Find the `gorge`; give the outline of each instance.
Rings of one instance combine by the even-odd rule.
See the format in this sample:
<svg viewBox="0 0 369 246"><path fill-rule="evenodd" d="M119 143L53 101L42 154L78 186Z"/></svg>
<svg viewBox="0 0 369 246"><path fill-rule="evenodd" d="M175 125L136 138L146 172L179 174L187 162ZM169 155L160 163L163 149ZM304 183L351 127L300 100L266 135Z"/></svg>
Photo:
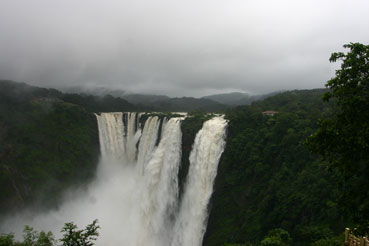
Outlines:
<svg viewBox="0 0 369 246"><path fill-rule="evenodd" d="M225 145L225 133L227 122L222 116L215 116L204 123L202 129L197 133L190 156L190 165L182 193L179 192L179 179L178 175L181 163L182 143L181 121L185 117L161 118L154 116L148 116L142 129L140 121L141 113L102 113L96 115L98 124L101 154L101 158L96 175L96 179L90 184L86 190L69 192L65 201L57 210L31 217L27 217L27 213L18 214L16 218L12 217L6 224L7 230L20 232L18 225L30 224L39 230L51 230L58 236L58 229L67 221L72 221L82 225L88 223L97 218L102 229L96 245L164 245L180 246L201 245L206 228L208 213L208 205L213 189L213 184L217 171L217 166Z"/></svg>
<svg viewBox="0 0 369 246"><path fill-rule="evenodd" d="M140 112L122 99L110 97L100 98L74 94L64 94L53 89L35 88L23 83L0 81L0 220L0 234L14 232L17 241L22 239L22 229L26 224L38 230L53 231L56 238L60 238L60 230L65 223L74 221L80 229L99 217L100 233L97 243L112 244L124 244L138 243L135 229L144 224L141 231L148 237L155 235L156 245L162 240L171 243L174 237L183 245L192 238L202 238L203 223L199 212L196 226L187 212L189 207L197 210L187 194L199 190L198 185L189 188L191 169L198 171L193 164L201 161L203 151L192 147L205 145L206 122L214 116L202 111L189 111L185 120L181 114L157 113L147 110L141 110L149 113L126 113L102 114L98 112ZM351 218L343 215L338 206L342 177L336 172L327 169L327 164L309 152L304 142L316 130L319 117L330 115L334 109L320 99L325 90L318 89L280 93L261 101L220 112L227 121L227 143L218 165L213 194L207 206L210 213L205 216L206 231L201 245L212 246L227 244L246 244L259 245L269 232L279 228L288 232L295 246L308 246L319 240L334 240L351 222ZM119 123L122 139L108 138L106 144L100 145L96 113L102 124L113 128ZM160 163L180 161L180 166L170 166L179 169L177 180L158 175L162 167ZM169 213L165 220L156 220L165 207ZM279 111L275 116L266 116L261 113L267 110ZM191 222L197 236L185 226ZM170 228L169 232L157 230L161 225ZM164 141L164 129L172 131ZM169 185L165 182L173 184L165 193L160 191ZM188 238L174 231L186 231ZM177 170L165 170L168 176ZM144 190L154 183L153 189ZM115 140L118 147L111 147ZM120 124L115 118L122 118ZM191 180L201 180L197 177Z"/></svg>

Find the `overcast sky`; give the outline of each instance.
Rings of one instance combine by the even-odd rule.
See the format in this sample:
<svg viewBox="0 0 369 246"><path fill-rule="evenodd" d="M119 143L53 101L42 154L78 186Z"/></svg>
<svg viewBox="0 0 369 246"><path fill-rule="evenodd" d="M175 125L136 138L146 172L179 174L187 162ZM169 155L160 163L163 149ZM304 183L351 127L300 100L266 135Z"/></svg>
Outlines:
<svg viewBox="0 0 369 246"><path fill-rule="evenodd" d="M324 87L325 82L334 75L335 66L328 61L331 53L343 50L342 45L351 42L369 43L369 0L363 0L160 0L0 0L0 79L9 79L47 87L57 87L79 85L104 86L142 93L165 94L172 96L196 96L235 91L243 91L257 94L280 90Z"/></svg>

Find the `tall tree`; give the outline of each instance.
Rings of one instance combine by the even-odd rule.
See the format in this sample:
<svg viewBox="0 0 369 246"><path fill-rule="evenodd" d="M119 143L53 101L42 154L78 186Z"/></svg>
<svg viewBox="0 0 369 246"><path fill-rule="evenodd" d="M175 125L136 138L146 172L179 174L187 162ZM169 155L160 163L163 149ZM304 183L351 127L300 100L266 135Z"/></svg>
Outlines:
<svg viewBox="0 0 369 246"><path fill-rule="evenodd" d="M344 44L344 48L350 49L347 53L339 52L331 54L330 62L341 61L341 67L336 72L334 77L326 83L326 87L331 90L323 95L323 100L333 102L338 107L332 117L319 120L319 129L309 140L312 150L318 153L335 168L339 170L343 175L344 179L342 187L342 196L341 203L343 207L353 218L361 234L369 232L369 45L365 45L357 43Z"/></svg>

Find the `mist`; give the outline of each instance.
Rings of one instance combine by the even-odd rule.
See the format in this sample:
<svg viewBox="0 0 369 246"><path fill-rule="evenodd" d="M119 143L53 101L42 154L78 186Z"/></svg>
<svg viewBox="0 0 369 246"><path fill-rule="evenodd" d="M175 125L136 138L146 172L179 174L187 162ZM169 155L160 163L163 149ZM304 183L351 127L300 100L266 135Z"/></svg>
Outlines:
<svg viewBox="0 0 369 246"><path fill-rule="evenodd" d="M43 230L53 232L55 238L62 238L60 231L66 222L74 222L81 229L92 222L94 219L98 219L100 237L98 237L97 245L128 245L134 238L130 238L137 234L138 226L137 221L139 221L137 217L139 208L139 197L133 197L132 191L137 187L137 180L133 166L128 165L124 166L120 163L113 161L106 163L106 159L103 165L100 161L96 175L97 179L87 186L89 187L79 189L75 187L64 195L63 201L58 209L41 213L36 213L31 210L26 210L4 219L0 228L1 232L14 232L19 241L22 237L22 232L25 225L29 225L39 231ZM130 204L131 202L136 204Z"/></svg>

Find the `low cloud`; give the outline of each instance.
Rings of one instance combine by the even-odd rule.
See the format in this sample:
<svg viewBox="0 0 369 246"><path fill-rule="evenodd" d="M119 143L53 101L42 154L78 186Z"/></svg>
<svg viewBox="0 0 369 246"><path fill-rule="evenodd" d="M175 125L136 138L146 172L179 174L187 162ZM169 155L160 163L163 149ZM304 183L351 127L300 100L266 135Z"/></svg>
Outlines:
<svg viewBox="0 0 369 246"><path fill-rule="evenodd" d="M170 95L175 96L201 96L211 93L234 91L244 91L254 93L265 93L277 90L323 87L326 81L334 75L334 66L327 61L331 53L342 50L342 45L349 42L357 42L368 43L369 37L367 30L369 3L363 0L355 0L348 5L346 1L301 1L283 0L278 2L233 0L229 1L171 1L167 0L151 1L83 0L77 1L15 0L3 0L0 12L0 78L26 82L37 85L49 87L59 87L79 85L96 85L123 89L128 91Z"/></svg>

